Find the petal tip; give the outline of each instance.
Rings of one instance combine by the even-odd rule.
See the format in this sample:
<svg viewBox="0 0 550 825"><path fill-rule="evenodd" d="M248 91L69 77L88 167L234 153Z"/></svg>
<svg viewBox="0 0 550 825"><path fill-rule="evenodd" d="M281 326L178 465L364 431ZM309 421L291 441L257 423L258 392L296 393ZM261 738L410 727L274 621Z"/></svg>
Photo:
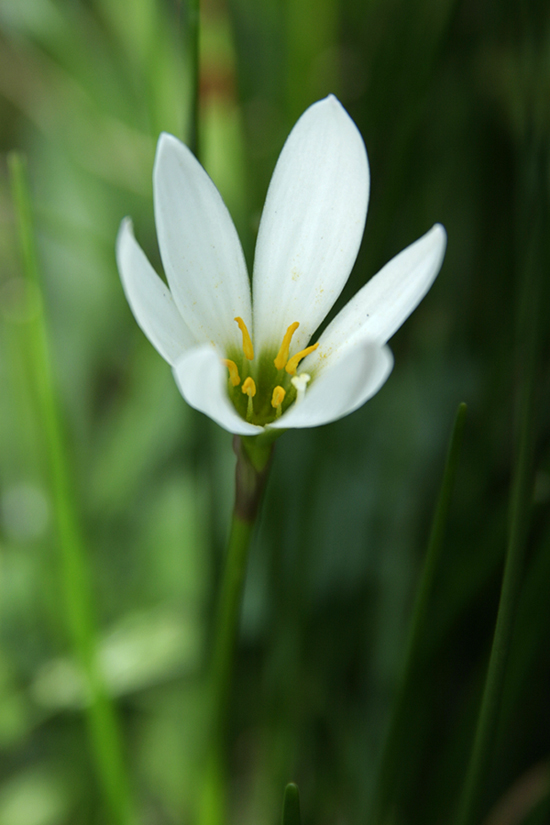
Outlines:
<svg viewBox="0 0 550 825"><path fill-rule="evenodd" d="M119 258L129 238L134 238L133 223L132 219L128 216L125 216L121 221L117 235L115 247L117 256Z"/></svg>
<svg viewBox="0 0 550 825"><path fill-rule="evenodd" d="M160 134L157 143L157 151L162 149L169 145L179 144L180 142L175 136L167 132L162 131Z"/></svg>
<svg viewBox="0 0 550 825"><path fill-rule="evenodd" d="M310 108L322 109L336 117L340 117L344 116L347 120L353 121L346 109L335 95L331 93L322 99L313 104ZM355 122L354 127L356 128Z"/></svg>
<svg viewBox="0 0 550 825"><path fill-rule="evenodd" d="M443 225L437 222L432 228L429 234L430 234L438 248L439 255L441 260L442 260L446 250L447 242L447 234L445 229Z"/></svg>
<svg viewBox="0 0 550 825"><path fill-rule="evenodd" d="M433 232L439 235L442 240L446 242L447 238L447 234L445 228L441 223L438 222L433 225L432 232Z"/></svg>
<svg viewBox="0 0 550 825"><path fill-rule="evenodd" d="M126 216L122 218L119 228L118 237L125 233L129 232L133 234L133 222L131 216Z"/></svg>
<svg viewBox="0 0 550 825"><path fill-rule="evenodd" d="M319 102L329 105L334 106L332 107L342 109L344 108L336 96L332 92Z"/></svg>
<svg viewBox="0 0 550 825"><path fill-rule="evenodd" d="M176 155L181 158L185 150L189 151L185 145L176 137L166 132L162 132L159 137L156 150L154 165L154 176L159 166L171 161Z"/></svg>

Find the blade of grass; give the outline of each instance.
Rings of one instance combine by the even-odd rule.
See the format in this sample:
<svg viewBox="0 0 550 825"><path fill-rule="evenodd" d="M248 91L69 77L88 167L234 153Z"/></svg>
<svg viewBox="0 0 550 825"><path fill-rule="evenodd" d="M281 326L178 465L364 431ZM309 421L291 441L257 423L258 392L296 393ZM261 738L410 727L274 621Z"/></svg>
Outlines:
<svg viewBox="0 0 550 825"><path fill-rule="evenodd" d="M504 570L496 622L486 678L472 749L458 808L457 825L470 825L478 820L478 809L482 788L487 775L496 728L517 603L522 581L523 566L532 500L536 435L535 403L538 368L540 296L542 282L541 275L545 270L547 235L547 205L545 192L536 192L546 179L547 165L544 153L533 148L526 171L525 187L520 187L530 214L522 216L526 229L526 252L521 277L519 309L518 383L518 418L516 459L513 469L510 500L510 517Z"/></svg>
<svg viewBox="0 0 550 825"><path fill-rule="evenodd" d="M287 783L285 790L281 825L301 825L300 800L298 786L294 783Z"/></svg>
<svg viewBox="0 0 550 825"><path fill-rule="evenodd" d="M65 603L66 619L74 650L82 671L88 695L86 709L92 753L99 783L111 821L117 825L128 825L132 822L129 787L124 761L121 735L113 706L106 689L97 656L97 632L92 603L91 578L71 480L67 445L55 387L46 318L43 306L25 161L19 153L9 155L9 168L20 242L24 275L34 288L37 312L35 322L29 329L32 336L29 348L33 362L34 389L44 430L43 434L47 457L58 542L61 582Z"/></svg>
<svg viewBox="0 0 550 825"><path fill-rule="evenodd" d="M400 679L394 700L380 763L370 821L374 823L383 822L398 772L398 754L404 715L408 705L407 699L414 676L421 649L423 633L426 625L429 604L436 572L441 554L445 532L457 470L467 409L466 404L461 403L456 414L448 450L440 492L434 515L426 556L415 600Z"/></svg>

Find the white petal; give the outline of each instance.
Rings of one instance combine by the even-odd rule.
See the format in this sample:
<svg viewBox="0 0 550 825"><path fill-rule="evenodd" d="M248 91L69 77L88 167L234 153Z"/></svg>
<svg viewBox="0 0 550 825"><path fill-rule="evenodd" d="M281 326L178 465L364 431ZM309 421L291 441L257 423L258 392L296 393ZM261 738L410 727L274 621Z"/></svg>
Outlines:
<svg viewBox="0 0 550 825"><path fill-rule="evenodd" d="M355 261L365 226L369 189L369 170L365 146L357 127L335 97L330 96L306 109L290 134L279 157L269 188L260 224L255 256L253 286L255 335L256 347L268 346L278 349L285 331L292 322L299 321L300 326L293 338L291 354L303 348L339 296Z"/></svg>
<svg viewBox="0 0 550 825"><path fill-rule="evenodd" d="M172 136L162 133L158 144L153 177L154 189L155 215L160 251L168 282L180 313L198 341L215 343L224 347L240 347L242 340L234 317L241 316L251 331L251 305L250 288L243 252L231 217L216 187L188 148Z"/></svg>
<svg viewBox="0 0 550 825"><path fill-rule="evenodd" d="M352 298L331 323L320 337L318 350L304 362L304 368L311 369L327 360L341 356L349 346L353 346L368 338L382 345L394 334L416 307L428 291L439 271L443 260L446 244L446 232L440 224L436 224L431 230L396 256L387 264Z"/></svg>
<svg viewBox="0 0 550 825"><path fill-rule="evenodd" d="M173 371L178 388L189 405L204 413L229 432L240 435L256 435L263 431L262 427L250 424L240 417L227 396L227 372L214 348L209 345L203 345L184 354L174 366Z"/></svg>
<svg viewBox="0 0 550 825"><path fill-rule="evenodd" d="M383 347L371 342L364 343L350 351L338 363L334 363L320 372L307 389L304 400L300 404L295 404L277 421L270 426L276 428L301 428L319 426L341 418L359 408L379 390L389 375L393 366L393 356L388 347Z"/></svg>
<svg viewBox="0 0 550 825"><path fill-rule="evenodd" d="M156 273L134 237L131 219L125 218L121 224L116 243L116 253L119 272L126 297L138 324L154 346L166 361L173 365L188 347L193 345L195 341L177 309L169 289Z"/></svg>

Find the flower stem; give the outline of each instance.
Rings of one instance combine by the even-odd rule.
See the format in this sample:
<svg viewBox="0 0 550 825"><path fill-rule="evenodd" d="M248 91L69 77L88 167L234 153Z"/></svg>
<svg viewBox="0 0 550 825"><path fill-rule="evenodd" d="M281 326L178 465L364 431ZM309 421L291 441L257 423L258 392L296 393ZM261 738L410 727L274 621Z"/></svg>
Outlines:
<svg viewBox="0 0 550 825"><path fill-rule="evenodd" d="M466 404L461 403L458 408L453 427L446 460L440 492L435 511L424 565L414 604L401 674L393 705L380 763L371 818L372 823L383 822L398 770L397 758L402 728L408 708L408 699L420 656L423 636L426 625L429 601L431 597L434 579L440 558L456 475L466 415Z"/></svg>
<svg viewBox="0 0 550 825"><path fill-rule="evenodd" d="M212 681L214 696L215 728L223 736L227 714L227 710L231 685L233 657L237 634L242 593L250 543L254 522L242 520L235 512L232 519L227 551L227 555L219 599L210 677Z"/></svg>
<svg viewBox="0 0 550 825"><path fill-rule="evenodd" d="M244 439L234 436L234 447L237 457L235 502L219 599L216 622L210 676L215 698L216 727L222 734L225 726L232 674L233 657L237 634L244 580L250 543L261 498L269 470L273 443L268 443L264 451L258 451L256 445L245 445Z"/></svg>
<svg viewBox="0 0 550 825"><path fill-rule="evenodd" d="M237 457L235 502L214 627L213 647L209 671L209 682L211 707L209 723L209 749L205 763L203 788L199 804L198 821L204 825L216 825L224 820L225 800L225 748L233 671L234 654L238 631L241 604L250 543L270 466L274 439L270 436L259 436L252 438L234 436L233 446Z"/></svg>
<svg viewBox="0 0 550 825"><path fill-rule="evenodd" d="M89 698L86 710L92 753L98 780L111 821L117 825L127 825L132 822L129 786L124 764L122 740L115 712L106 688L97 658L97 631L92 603L91 578L74 496L66 442L56 392L35 247L31 208L25 161L18 153L12 153L8 160L25 277L34 290L35 319L29 329L33 376L38 407L43 426L60 558L61 585L64 596L67 623L75 653L83 673Z"/></svg>

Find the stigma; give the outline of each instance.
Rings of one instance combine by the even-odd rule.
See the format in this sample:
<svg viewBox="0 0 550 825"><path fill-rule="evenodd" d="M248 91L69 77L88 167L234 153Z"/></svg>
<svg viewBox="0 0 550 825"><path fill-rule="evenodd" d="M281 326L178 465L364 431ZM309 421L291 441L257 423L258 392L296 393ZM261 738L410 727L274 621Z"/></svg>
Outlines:
<svg viewBox="0 0 550 825"><path fill-rule="evenodd" d="M311 379L311 376L307 373L302 373L296 376L291 379L291 383L296 390L297 393L296 402L294 403L298 404L302 402L304 398L307 385Z"/></svg>

